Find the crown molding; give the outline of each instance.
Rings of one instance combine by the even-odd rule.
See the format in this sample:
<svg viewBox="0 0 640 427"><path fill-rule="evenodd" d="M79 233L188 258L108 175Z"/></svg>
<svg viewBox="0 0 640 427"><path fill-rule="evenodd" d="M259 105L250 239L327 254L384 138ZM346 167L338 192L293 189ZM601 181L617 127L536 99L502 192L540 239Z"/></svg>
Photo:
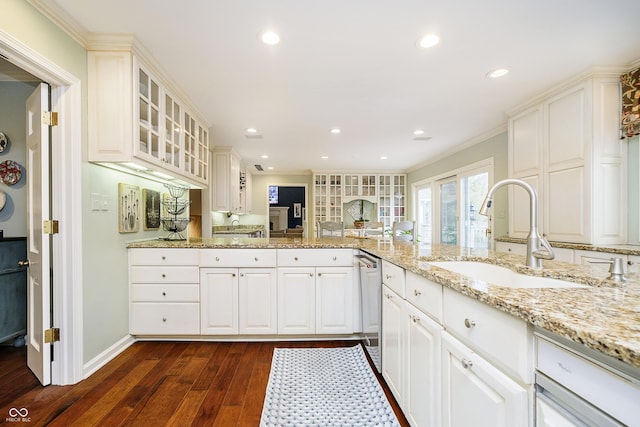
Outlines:
<svg viewBox="0 0 640 427"><path fill-rule="evenodd" d="M69 14L55 2L42 0L27 0L35 9L66 33L75 41L82 46L87 48L87 43L90 33Z"/></svg>

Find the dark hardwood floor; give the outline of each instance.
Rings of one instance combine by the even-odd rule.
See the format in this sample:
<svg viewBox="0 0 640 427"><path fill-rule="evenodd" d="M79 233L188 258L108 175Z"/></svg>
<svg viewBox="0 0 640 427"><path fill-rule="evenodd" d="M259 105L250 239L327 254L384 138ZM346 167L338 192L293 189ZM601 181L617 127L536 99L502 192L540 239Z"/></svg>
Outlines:
<svg viewBox="0 0 640 427"><path fill-rule="evenodd" d="M206 342L137 342L86 380L71 386L52 386L42 387L26 366L26 348L0 347L0 424L12 425L49 426L258 426L270 370L273 347L334 347L355 345L354 341L309 342L244 342L228 343ZM30 421L26 423L9 421L10 408L27 408ZM378 377L403 427L409 426L383 380Z"/></svg>

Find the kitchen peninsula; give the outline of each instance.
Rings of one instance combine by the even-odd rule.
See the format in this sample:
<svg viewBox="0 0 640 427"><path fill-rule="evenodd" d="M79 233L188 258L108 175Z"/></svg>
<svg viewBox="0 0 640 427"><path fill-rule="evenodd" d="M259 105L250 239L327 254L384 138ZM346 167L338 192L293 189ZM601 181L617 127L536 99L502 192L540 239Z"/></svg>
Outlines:
<svg viewBox="0 0 640 427"><path fill-rule="evenodd" d="M236 249L241 251L295 249L358 249L371 254L418 275L461 293L523 320L532 326L552 332L640 370L640 281L632 275L623 286L600 277L594 277L586 267L561 262L545 261L543 270L537 272L524 267L522 256L443 245L417 245L385 239L334 238L312 239L275 239L213 238L182 241L152 240L135 242L128 244L129 250L154 248L203 250L214 249ZM556 289L537 288L533 289L518 289L496 286L453 273L437 267L430 266L428 262L441 260L474 260L514 267L529 274L558 278L590 285L586 288Z"/></svg>

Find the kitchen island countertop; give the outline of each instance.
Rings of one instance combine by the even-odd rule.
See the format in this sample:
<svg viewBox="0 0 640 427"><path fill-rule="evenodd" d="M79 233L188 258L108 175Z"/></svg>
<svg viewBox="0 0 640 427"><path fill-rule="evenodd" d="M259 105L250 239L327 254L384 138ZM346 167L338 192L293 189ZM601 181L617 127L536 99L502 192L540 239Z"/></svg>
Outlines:
<svg viewBox="0 0 640 427"><path fill-rule="evenodd" d="M208 239L191 239L183 241L147 240L128 243L128 248L232 248L236 249L295 248L351 248L365 251L422 276L524 320L532 325L554 333L630 365L636 369L640 369L640 282L634 274L622 285L605 279L606 273L593 273L589 267L553 261L544 261L542 270L535 270L524 266L524 257L481 249L475 249L446 245L413 244L409 242L397 242L384 238L324 238L320 239L280 238L212 238ZM486 262L506 266L526 274L556 278L591 285L587 288L548 288L518 289L499 286L476 280L430 265L428 261L469 260Z"/></svg>

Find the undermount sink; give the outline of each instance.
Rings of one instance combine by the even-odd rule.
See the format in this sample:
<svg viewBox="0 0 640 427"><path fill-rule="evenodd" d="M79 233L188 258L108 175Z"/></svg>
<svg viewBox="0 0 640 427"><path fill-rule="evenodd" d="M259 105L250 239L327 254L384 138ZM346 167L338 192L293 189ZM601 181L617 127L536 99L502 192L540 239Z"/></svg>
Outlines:
<svg viewBox="0 0 640 427"><path fill-rule="evenodd" d="M428 262L428 264L460 274L467 276L473 279L483 281L498 286L513 288L587 288L589 286L558 279L555 279L546 277L530 276L518 273L504 267L492 264L472 261L443 261L441 262Z"/></svg>

